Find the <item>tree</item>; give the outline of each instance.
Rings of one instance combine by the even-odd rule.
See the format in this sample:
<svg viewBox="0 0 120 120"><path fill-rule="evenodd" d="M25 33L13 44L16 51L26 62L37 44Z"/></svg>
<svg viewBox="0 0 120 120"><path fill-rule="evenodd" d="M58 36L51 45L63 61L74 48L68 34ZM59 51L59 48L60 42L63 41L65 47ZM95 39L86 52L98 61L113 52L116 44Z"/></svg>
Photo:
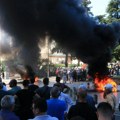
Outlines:
<svg viewBox="0 0 120 120"><path fill-rule="evenodd" d="M108 5L107 10L106 10L108 14L108 19L107 17L108 23L115 22L120 22L120 0L111 0Z"/></svg>
<svg viewBox="0 0 120 120"><path fill-rule="evenodd" d="M107 10L106 10L108 14L107 21L106 19L107 23L117 22L120 22L120 0L111 0L108 5ZM112 55L113 54L114 61L115 60L120 60L120 45L118 45L113 51Z"/></svg>
<svg viewBox="0 0 120 120"><path fill-rule="evenodd" d="M57 53L61 52L59 53L64 53L65 55L65 67L68 67L68 54L69 54L67 50L64 48L58 43L57 42L54 48L53 46L52 53L59 52Z"/></svg>
<svg viewBox="0 0 120 120"><path fill-rule="evenodd" d="M88 15L93 16L93 13L89 10L91 10L91 7L89 6L91 3L91 1L89 0L83 0L82 5L85 7L88 14Z"/></svg>
<svg viewBox="0 0 120 120"><path fill-rule="evenodd" d="M95 17L95 21L96 19L98 23L108 24L107 23L106 15L99 15Z"/></svg>
<svg viewBox="0 0 120 120"><path fill-rule="evenodd" d="M120 60L120 45L118 45L113 51L113 55L115 59L116 60Z"/></svg>

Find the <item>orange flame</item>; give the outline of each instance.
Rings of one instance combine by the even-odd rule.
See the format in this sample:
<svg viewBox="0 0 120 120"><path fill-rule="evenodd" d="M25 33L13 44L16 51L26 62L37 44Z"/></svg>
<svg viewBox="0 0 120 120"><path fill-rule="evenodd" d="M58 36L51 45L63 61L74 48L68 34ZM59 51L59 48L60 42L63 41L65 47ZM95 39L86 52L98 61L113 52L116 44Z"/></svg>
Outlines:
<svg viewBox="0 0 120 120"><path fill-rule="evenodd" d="M98 79L100 78L96 77L94 82L96 87L96 90L99 91L104 91L105 90L104 86L107 84L111 84L113 86L112 91L115 92L117 91L117 85L115 81L107 76L108 77L106 77L102 79Z"/></svg>

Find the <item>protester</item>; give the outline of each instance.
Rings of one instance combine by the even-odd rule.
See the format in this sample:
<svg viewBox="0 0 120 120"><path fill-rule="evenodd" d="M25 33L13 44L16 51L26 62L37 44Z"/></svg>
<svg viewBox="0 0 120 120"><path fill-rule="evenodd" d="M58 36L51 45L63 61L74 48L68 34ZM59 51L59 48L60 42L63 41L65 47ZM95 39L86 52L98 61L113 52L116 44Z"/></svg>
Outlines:
<svg viewBox="0 0 120 120"><path fill-rule="evenodd" d="M103 102L99 103L99 104L97 108L97 112L98 120L112 120L113 116L113 112L112 107L109 103Z"/></svg>
<svg viewBox="0 0 120 120"><path fill-rule="evenodd" d="M70 108L67 116L68 120L69 120L73 117L80 116L86 120L97 120L97 116L95 112L92 108L87 102L86 100L87 92L86 91L78 90L77 92L78 102L74 105L70 107L72 108Z"/></svg>
<svg viewBox="0 0 120 120"><path fill-rule="evenodd" d="M61 80L61 78L60 77L56 77L56 83L53 85L57 85L61 86L61 88L62 92L66 93L70 90L69 86L65 85L65 84L60 82Z"/></svg>
<svg viewBox="0 0 120 120"><path fill-rule="evenodd" d="M87 87L83 84L82 84L78 87L78 91L81 91L86 92L86 98L85 98L87 103L88 103L90 107L91 105L91 108L95 111L96 111L95 102L92 96L87 93Z"/></svg>
<svg viewBox="0 0 120 120"><path fill-rule="evenodd" d="M33 101L32 109L35 116L33 119L28 119L31 120L59 120L55 117L51 117L50 115L47 115L46 111L47 113L47 103L45 99L41 98L35 98Z"/></svg>
<svg viewBox="0 0 120 120"><path fill-rule="evenodd" d="M0 102L3 96L4 97L5 95L9 95L11 94L7 91L3 90L3 84L4 83L0 82Z"/></svg>
<svg viewBox="0 0 120 120"><path fill-rule="evenodd" d="M64 112L66 109L66 105L65 101L61 100L58 99L59 96L61 92L57 86L54 86L51 90L50 95L51 93L51 99L47 100L48 109L47 110L47 114L53 116L51 117L56 117L60 120L64 120Z"/></svg>
<svg viewBox="0 0 120 120"><path fill-rule="evenodd" d="M20 120L19 117L14 114L13 109L14 111L15 100L13 96L9 95L5 95L1 100L1 105L0 118L2 118L2 120Z"/></svg>
<svg viewBox="0 0 120 120"><path fill-rule="evenodd" d="M49 78L44 78L43 81L44 86L37 89L36 90L35 92L37 96L38 95L40 97L41 97L47 100L48 99L50 99L50 93L51 87L47 86L49 85Z"/></svg>
<svg viewBox="0 0 120 120"><path fill-rule="evenodd" d="M65 113L67 113L70 106L71 107L73 105L73 101L72 100L68 94L62 92L62 89L60 85L59 84L55 84L53 85L58 87L60 91L60 95L59 95L58 99L65 101L67 106Z"/></svg>
<svg viewBox="0 0 120 120"><path fill-rule="evenodd" d="M30 118L33 118L33 113L31 109L32 105L32 101L34 96L34 92L33 92L28 89L29 85L29 81L28 80L24 80L22 84L23 84L23 89L19 90L16 94L15 97L18 101L19 107L17 111L16 112L19 117L20 115L20 119L22 120L26 120Z"/></svg>
<svg viewBox="0 0 120 120"><path fill-rule="evenodd" d="M113 111L115 111L116 105L116 98L112 91L113 86L111 84L107 84L105 87L104 95L103 98L104 96L104 101L108 103L112 106Z"/></svg>
<svg viewBox="0 0 120 120"><path fill-rule="evenodd" d="M29 81L30 81L28 88L30 91L35 92L35 90L39 88L38 86L34 84L35 81L35 77L31 77Z"/></svg>
<svg viewBox="0 0 120 120"><path fill-rule="evenodd" d="M11 93L13 95L14 95L18 92L17 91L21 90L21 87L19 86L17 86L17 80L13 79L11 81L10 79L9 85L11 88L12 89L8 90L10 94Z"/></svg>

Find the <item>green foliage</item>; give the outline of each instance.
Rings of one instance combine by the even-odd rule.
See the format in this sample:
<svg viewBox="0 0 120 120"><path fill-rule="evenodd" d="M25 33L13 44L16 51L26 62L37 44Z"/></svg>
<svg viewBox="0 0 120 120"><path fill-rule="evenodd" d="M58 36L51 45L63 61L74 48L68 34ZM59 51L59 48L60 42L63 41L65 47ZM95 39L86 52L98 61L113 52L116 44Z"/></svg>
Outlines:
<svg viewBox="0 0 120 120"><path fill-rule="evenodd" d="M108 19L107 17L108 23L115 22L120 22L120 0L111 0L108 5L107 10L106 10L108 14Z"/></svg>
<svg viewBox="0 0 120 120"><path fill-rule="evenodd" d="M120 45L118 45L113 51L113 55L115 59L116 60L120 60Z"/></svg>
<svg viewBox="0 0 120 120"><path fill-rule="evenodd" d="M93 13L91 11L91 5L90 7L91 1L89 0L83 0L82 5L86 8L86 12L87 11L89 15L93 16Z"/></svg>
<svg viewBox="0 0 120 120"><path fill-rule="evenodd" d="M55 65L57 68L60 67L65 67L65 64L55 64Z"/></svg>
<svg viewBox="0 0 120 120"><path fill-rule="evenodd" d="M1 72L5 72L5 64L2 60L0 64L1 66L1 71L0 69Z"/></svg>
<svg viewBox="0 0 120 120"><path fill-rule="evenodd" d="M96 16L96 17L100 24L101 23L107 24L108 22L106 18L106 15L100 15Z"/></svg>
<svg viewBox="0 0 120 120"><path fill-rule="evenodd" d="M106 15L102 15L96 16L100 23L109 24L113 22L120 22L120 0L111 0L108 5L106 9L107 15L106 17Z"/></svg>
<svg viewBox="0 0 120 120"><path fill-rule="evenodd" d="M108 17L106 19L107 23L118 22L120 22L120 0L111 0L108 5L107 10L106 10L108 14ZM119 45L114 49L112 55L113 53L113 57L112 61L115 61L120 60L120 45Z"/></svg>

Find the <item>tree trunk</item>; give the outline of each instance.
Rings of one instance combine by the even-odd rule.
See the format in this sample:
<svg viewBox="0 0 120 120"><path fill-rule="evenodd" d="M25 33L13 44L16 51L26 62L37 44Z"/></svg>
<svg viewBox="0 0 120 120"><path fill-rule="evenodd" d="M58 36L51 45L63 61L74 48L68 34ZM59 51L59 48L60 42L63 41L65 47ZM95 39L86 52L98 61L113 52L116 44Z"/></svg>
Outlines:
<svg viewBox="0 0 120 120"><path fill-rule="evenodd" d="M78 62L77 66L80 66L80 59L78 59Z"/></svg>
<svg viewBox="0 0 120 120"><path fill-rule="evenodd" d="M68 67L68 53L65 53L66 57L65 55L65 67Z"/></svg>

